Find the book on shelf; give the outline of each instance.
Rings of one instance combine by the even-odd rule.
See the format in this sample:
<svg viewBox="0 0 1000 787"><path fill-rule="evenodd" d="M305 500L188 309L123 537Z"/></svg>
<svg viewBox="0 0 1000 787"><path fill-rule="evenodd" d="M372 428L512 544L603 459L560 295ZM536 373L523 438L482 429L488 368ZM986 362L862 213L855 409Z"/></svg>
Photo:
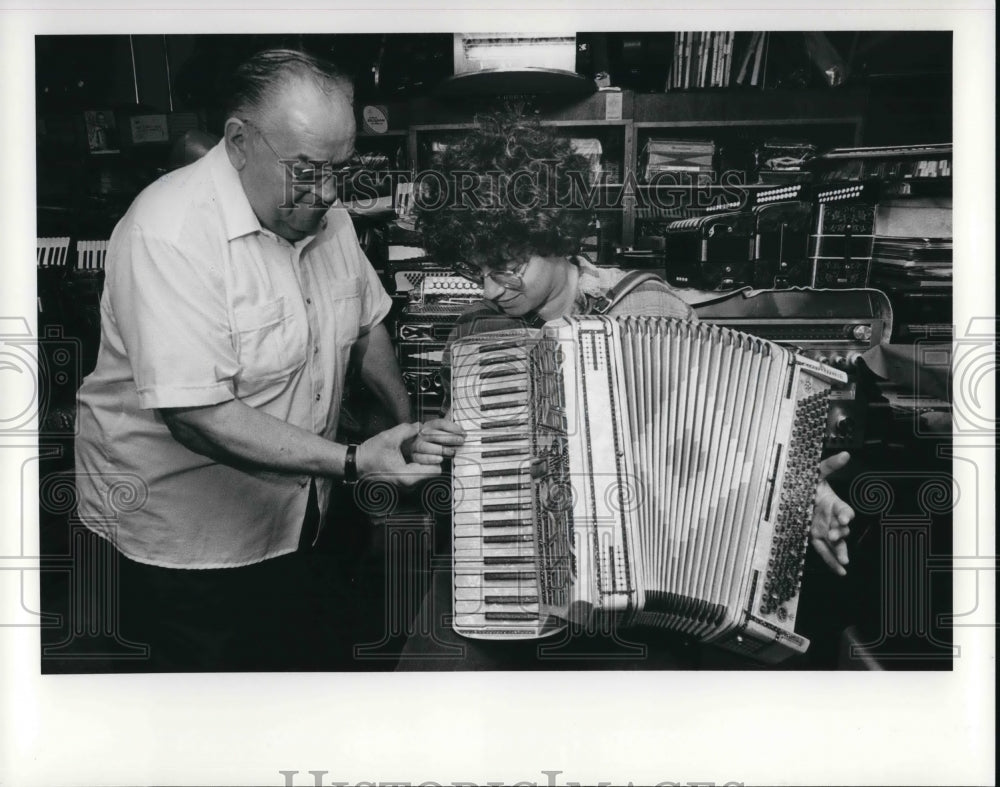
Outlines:
<svg viewBox="0 0 1000 787"><path fill-rule="evenodd" d="M744 84L750 73L750 65L753 60L757 45L763 34L759 30L752 33L749 43L744 51L736 81L737 84Z"/></svg>
<svg viewBox="0 0 1000 787"><path fill-rule="evenodd" d="M750 83L752 85L756 85L761 84L762 70L764 52L766 47L768 33L764 32L758 42L754 57L754 65Z"/></svg>
<svg viewBox="0 0 1000 787"><path fill-rule="evenodd" d="M732 31L727 34L727 38L725 46L724 59L725 61L723 81L723 87L729 87L731 80L733 51L735 44L736 33Z"/></svg>
<svg viewBox="0 0 1000 787"><path fill-rule="evenodd" d="M705 87L706 83L706 72L707 52L709 48L709 42L710 38L707 32L699 33L698 66L698 87Z"/></svg>
<svg viewBox="0 0 1000 787"><path fill-rule="evenodd" d="M693 88L726 88L739 85L758 85L762 83L767 50L767 34L760 31L741 33L733 31L682 31L674 34L674 46L667 73L664 80L664 91L685 90Z"/></svg>
<svg viewBox="0 0 1000 787"><path fill-rule="evenodd" d="M690 87L691 83L692 59L692 41L694 33L689 31L685 46L685 87Z"/></svg>
<svg viewBox="0 0 1000 787"><path fill-rule="evenodd" d="M716 54L714 60L714 86L718 87L722 87L722 76L724 65L724 47L725 33L719 32L715 34L716 44Z"/></svg>
<svg viewBox="0 0 1000 787"><path fill-rule="evenodd" d="M726 46L729 34L726 32L719 32L717 42L719 52L716 78L717 86L721 87L725 87L726 55Z"/></svg>
<svg viewBox="0 0 1000 787"><path fill-rule="evenodd" d="M687 43L690 33L686 32L682 34L681 41L679 62L678 85L679 89L685 87L684 77L687 60L686 54L687 50Z"/></svg>
<svg viewBox="0 0 1000 787"><path fill-rule="evenodd" d="M719 83L719 33L712 33L712 82L710 87L717 87Z"/></svg>
<svg viewBox="0 0 1000 787"><path fill-rule="evenodd" d="M678 32L674 34L674 46L670 76L667 84L674 89L679 88L680 59L680 55L683 45L683 33Z"/></svg>

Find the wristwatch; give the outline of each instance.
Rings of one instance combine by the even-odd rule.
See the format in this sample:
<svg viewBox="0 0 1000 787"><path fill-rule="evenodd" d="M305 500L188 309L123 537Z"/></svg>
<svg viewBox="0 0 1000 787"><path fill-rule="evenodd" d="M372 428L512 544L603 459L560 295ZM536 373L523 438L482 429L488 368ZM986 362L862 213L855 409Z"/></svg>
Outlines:
<svg viewBox="0 0 1000 787"><path fill-rule="evenodd" d="M357 454L358 448L358 444L348 444L344 465L344 469L343 482L345 486L355 486L358 482Z"/></svg>

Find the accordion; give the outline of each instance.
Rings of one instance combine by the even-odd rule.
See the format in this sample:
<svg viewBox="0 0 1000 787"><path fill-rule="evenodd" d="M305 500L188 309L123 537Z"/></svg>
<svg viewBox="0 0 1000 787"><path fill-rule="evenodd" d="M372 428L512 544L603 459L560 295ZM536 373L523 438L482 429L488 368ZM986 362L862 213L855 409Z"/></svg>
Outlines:
<svg viewBox="0 0 1000 787"><path fill-rule="evenodd" d="M729 290L750 284L753 279L754 220L752 214L741 212L725 212L677 220L667 225L665 234L666 278L670 283L680 287L695 287L708 290Z"/></svg>
<svg viewBox="0 0 1000 787"><path fill-rule="evenodd" d="M809 647L794 627L831 386L846 381L846 375L768 341L722 327L655 317L569 317L532 329L481 334L455 341L452 350L452 416L468 435L453 464L453 629L462 636L486 639L528 639L550 635L573 623L664 627L774 663Z"/></svg>

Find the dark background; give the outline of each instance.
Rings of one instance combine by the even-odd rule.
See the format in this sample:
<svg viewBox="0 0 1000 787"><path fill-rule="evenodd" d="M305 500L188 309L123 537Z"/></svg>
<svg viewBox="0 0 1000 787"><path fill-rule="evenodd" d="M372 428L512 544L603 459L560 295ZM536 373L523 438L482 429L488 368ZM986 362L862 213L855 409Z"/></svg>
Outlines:
<svg viewBox="0 0 1000 787"><path fill-rule="evenodd" d="M119 156L88 155L82 115L85 110L113 110L121 136L130 116L147 113L194 113L198 128L220 136L224 120L220 109L227 73L251 53L272 46L295 47L332 60L355 78L356 104L426 99L452 72L453 34L437 34L37 36L36 41L36 85L38 128L38 235L106 238L131 199L169 164L170 144L130 145L122 138ZM754 116L754 94L770 93L794 102L801 89L813 94L814 101L836 103L844 93L861 91L864 120L861 146L951 142L952 41L950 32L830 32L827 37L848 68L847 82L834 88L827 86L820 67L810 59L802 33L771 33L763 85L691 90L692 94L713 94L739 103L748 118ZM577 41L589 43L588 53L579 55L577 69L585 77L606 69L612 85L640 93L661 92L672 49L672 33L626 34L579 33ZM821 142L824 135L821 125L813 131Z"/></svg>

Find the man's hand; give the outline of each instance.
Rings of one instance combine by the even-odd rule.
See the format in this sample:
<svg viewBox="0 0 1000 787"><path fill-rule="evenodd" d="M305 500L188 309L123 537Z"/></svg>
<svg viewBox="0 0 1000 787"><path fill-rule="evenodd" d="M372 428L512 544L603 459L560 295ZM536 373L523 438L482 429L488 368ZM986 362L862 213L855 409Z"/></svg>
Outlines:
<svg viewBox="0 0 1000 787"><path fill-rule="evenodd" d="M408 461L403 452L404 444L414 441L420 429L420 423L404 423L375 435L359 446L356 459L359 479L381 479L405 488L413 487L422 481L440 474L442 458L438 456L436 462L424 461L416 462Z"/></svg>
<svg viewBox="0 0 1000 787"><path fill-rule="evenodd" d="M819 466L820 478L816 491L814 510L810 532L811 543L828 567L840 576L847 575L845 566L849 563L846 538L849 534L849 525L855 515L853 509L837 496L826 480L829 475L845 466L850 461L850 454L845 451L822 460Z"/></svg>
<svg viewBox="0 0 1000 787"><path fill-rule="evenodd" d="M440 465L444 458L449 458L455 456L456 448L462 445L465 439L465 432L448 417L443 417L421 424L418 432L411 443L404 450L409 450L412 461L418 463Z"/></svg>

